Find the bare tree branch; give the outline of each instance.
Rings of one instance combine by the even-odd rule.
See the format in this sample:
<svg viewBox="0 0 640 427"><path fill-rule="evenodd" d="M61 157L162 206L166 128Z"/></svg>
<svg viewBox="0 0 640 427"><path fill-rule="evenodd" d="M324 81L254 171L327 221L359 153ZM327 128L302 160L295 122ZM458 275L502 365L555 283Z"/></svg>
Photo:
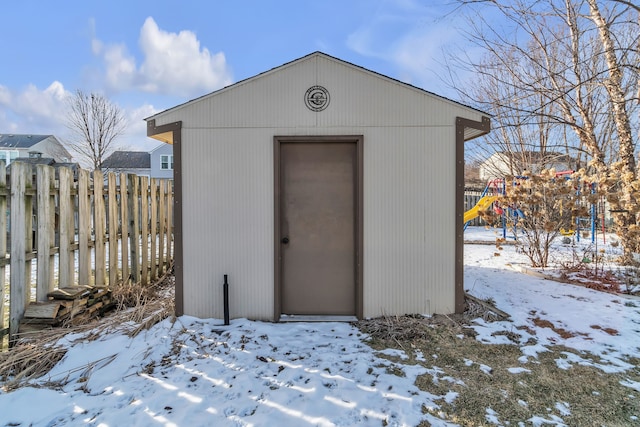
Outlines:
<svg viewBox="0 0 640 427"><path fill-rule="evenodd" d="M68 103L69 110L66 124L72 135L69 145L72 150L76 152L80 160L91 165L94 170L101 170L104 159L114 150L114 142L126 131L126 120L120 108L101 95L93 93L88 94L78 90Z"/></svg>
<svg viewBox="0 0 640 427"><path fill-rule="evenodd" d="M475 76L471 84L454 84L454 88L469 87L473 89L458 92L462 99L493 114L493 132L483 139L475 141L471 153L477 159L488 158L497 151L510 154L513 169L523 169L522 163L531 162L531 150L541 156L551 151L569 154L577 159L580 165L588 164L587 173L600 183L607 177L620 176L615 188L623 205L637 206L638 191L634 186L638 179L637 163L640 123L640 6L625 0L458 0L461 9L469 9L469 25L465 28L470 41L485 52L482 60L472 60L466 55L450 58L450 66L457 66ZM640 249L639 239L630 237L633 227L639 228L639 212L626 217L624 227L619 229L626 251ZM456 76L456 71L450 71L449 76ZM502 19L496 19L496 12Z"/></svg>

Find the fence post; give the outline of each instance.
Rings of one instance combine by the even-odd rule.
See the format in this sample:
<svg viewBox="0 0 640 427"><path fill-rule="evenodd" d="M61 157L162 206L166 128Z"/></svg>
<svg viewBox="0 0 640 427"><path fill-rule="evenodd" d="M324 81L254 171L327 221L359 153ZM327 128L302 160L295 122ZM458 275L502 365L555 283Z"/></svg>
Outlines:
<svg viewBox="0 0 640 427"><path fill-rule="evenodd" d="M53 167L45 165L37 165L37 270L36 301L40 302L44 302L48 300L47 294L54 289L51 249L54 245L55 234L54 233L54 217L52 207L53 198L51 193L53 174Z"/></svg>
<svg viewBox="0 0 640 427"><path fill-rule="evenodd" d="M25 265L26 261L26 228L25 217L27 213L25 195L27 182L27 172L30 168L26 164L16 161L11 168L11 210L10 214L11 222L11 246L10 265L11 269L10 282L10 302L9 339L10 345L15 344L19 330L19 324L25 312L29 299Z"/></svg>

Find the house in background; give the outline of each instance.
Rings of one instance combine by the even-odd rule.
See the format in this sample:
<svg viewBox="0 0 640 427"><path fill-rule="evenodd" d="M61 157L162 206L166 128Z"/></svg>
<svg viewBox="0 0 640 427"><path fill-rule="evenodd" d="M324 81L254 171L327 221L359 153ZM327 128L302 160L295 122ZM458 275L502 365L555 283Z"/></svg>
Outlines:
<svg viewBox="0 0 640 427"><path fill-rule="evenodd" d="M158 178L173 179L173 146L165 144L161 144L150 152L134 151L115 151L103 161L102 172L111 172L135 174L141 176L147 176L151 178Z"/></svg>
<svg viewBox="0 0 640 427"><path fill-rule="evenodd" d="M479 176L480 180L485 182L491 179L502 178L510 175L514 176L523 175L527 172L537 174L546 169L555 169L557 172L578 169L577 161L568 155L556 152L523 151L525 152L513 151L515 152L497 152L481 163L479 167Z"/></svg>
<svg viewBox="0 0 640 427"><path fill-rule="evenodd" d="M151 177L156 178L160 178L173 179L173 146L168 144L162 143L150 152Z"/></svg>
<svg viewBox="0 0 640 427"><path fill-rule="evenodd" d="M18 158L48 158L52 159L57 163L66 163L71 162L72 156L54 135L5 134L0 134L0 160L4 160L7 166L13 161Z"/></svg>
<svg viewBox="0 0 640 427"><path fill-rule="evenodd" d="M111 155L104 160L102 164L102 172L111 172L133 174L143 176L150 176L151 171L150 160L150 155L148 152L136 151L114 151Z"/></svg>

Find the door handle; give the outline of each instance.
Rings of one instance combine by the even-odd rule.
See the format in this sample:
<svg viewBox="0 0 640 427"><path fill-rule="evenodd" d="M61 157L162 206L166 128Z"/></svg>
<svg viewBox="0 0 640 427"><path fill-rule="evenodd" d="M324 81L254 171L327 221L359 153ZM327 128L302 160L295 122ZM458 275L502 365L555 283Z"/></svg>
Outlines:
<svg viewBox="0 0 640 427"><path fill-rule="evenodd" d="M288 244L290 240L289 239L288 237L283 237L285 238L282 238L281 242L284 244Z"/></svg>

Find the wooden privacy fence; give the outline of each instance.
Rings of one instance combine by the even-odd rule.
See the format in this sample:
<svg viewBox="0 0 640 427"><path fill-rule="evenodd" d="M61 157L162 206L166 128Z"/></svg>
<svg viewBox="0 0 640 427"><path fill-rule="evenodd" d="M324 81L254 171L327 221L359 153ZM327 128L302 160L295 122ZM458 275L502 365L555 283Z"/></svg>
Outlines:
<svg viewBox="0 0 640 427"><path fill-rule="evenodd" d="M146 284L156 279L170 268L172 257L172 210L173 198L171 181L126 174L93 172L93 176L86 170L79 169L76 176L71 168L38 165L35 170L29 164L14 161L7 174L4 162L0 162L0 229L9 233L0 232L0 337L8 333L12 343L25 312L31 302L46 302L50 292L57 288L88 285L99 287L113 287L129 279ZM8 291L9 317L5 311Z"/></svg>

